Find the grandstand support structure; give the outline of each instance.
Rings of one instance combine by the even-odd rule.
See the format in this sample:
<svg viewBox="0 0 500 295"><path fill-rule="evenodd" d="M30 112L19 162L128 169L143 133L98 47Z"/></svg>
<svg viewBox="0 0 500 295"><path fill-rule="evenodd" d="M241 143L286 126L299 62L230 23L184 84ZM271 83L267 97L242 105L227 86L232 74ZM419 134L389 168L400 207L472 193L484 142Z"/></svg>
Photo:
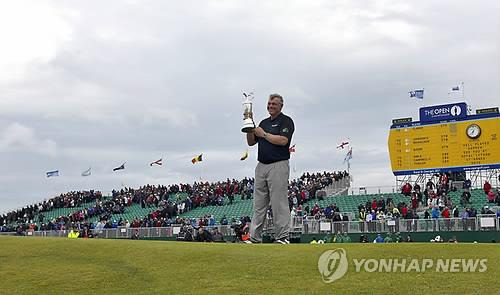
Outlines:
<svg viewBox="0 0 500 295"><path fill-rule="evenodd" d="M466 172L467 178L471 180L472 186L472 187L481 188L486 180L487 181L493 186L491 187L500 187L500 169L489 169L485 170L478 170L468 171Z"/></svg>
<svg viewBox="0 0 500 295"><path fill-rule="evenodd" d="M396 188L399 190L404 184L408 182L409 183L413 186L416 182L417 183L423 188L425 188L427 181L431 180L432 182L436 182L436 180L434 174L415 174L413 175L408 175L396 176Z"/></svg>
<svg viewBox="0 0 500 295"><path fill-rule="evenodd" d="M345 194L349 194L348 193L350 186L351 180L351 176L347 176L337 182L335 182L331 185L325 188L326 195L329 196Z"/></svg>

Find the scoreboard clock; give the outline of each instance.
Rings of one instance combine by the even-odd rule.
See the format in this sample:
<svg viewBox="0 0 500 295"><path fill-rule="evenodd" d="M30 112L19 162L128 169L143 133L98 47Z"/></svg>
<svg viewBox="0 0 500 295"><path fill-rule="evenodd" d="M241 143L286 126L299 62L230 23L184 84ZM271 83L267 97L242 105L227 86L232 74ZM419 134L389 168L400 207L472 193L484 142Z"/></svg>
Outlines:
<svg viewBox="0 0 500 295"><path fill-rule="evenodd" d="M466 133L469 138L473 139L477 139L481 134L481 127L477 124L470 124L466 129Z"/></svg>

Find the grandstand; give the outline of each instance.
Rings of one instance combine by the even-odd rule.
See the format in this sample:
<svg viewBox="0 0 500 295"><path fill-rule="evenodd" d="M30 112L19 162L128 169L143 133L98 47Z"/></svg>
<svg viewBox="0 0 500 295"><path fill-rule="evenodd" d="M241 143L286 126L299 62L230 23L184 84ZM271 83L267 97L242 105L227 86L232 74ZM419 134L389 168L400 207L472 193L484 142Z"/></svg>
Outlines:
<svg viewBox="0 0 500 295"><path fill-rule="evenodd" d="M43 215L42 221L48 221L61 216L67 216L76 212L92 206L96 203L94 202L89 202L81 205L69 208L56 208L40 213L36 214L34 220L38 221L40 217L40 215Z"/></svg>
<svg viewBox="0 0 500 295"><path fill-rule="evenodd" d="M100 214L87 216L85 220L72 221L71 216L77 212L93 207L99 204L119 202L111 196L104 196L99 198L98 202L88 202L69 208L56 208L43 212L43 217L36 213L30 222L40 225L40 219L44 224L50 221L56 225L49 229L62 229L60 235L65 235L65 230L71 227L81 227L95 228L99 221L105 219L106 229L112 230L140 220L140 225L130 227L156 227L161 217L161 226L180 226L179 221L194 228L201 225L207 225L205 219L211 218L210 226L218 226L225 234L234 235L234 229L221 228L221 219L225 217L228 222L228 226L233 226L244 217L253 217L253 199L246 197L242 198L242 194L234 194L232 203L230 203L228 197L224 195L223 202L215 206L212 202L187 208L178 214L170 217L164 215L166 202L177 206L182 203L192 202L194 198L193 192L175 191L168 194L168 198L160 202L150 202L146 204L142 201L126 202L120 213L106 211L105 215ZM401 203L410 204L411 198L399 192L383 193L365 193L357 195L349 195L350 183L349 177L338 180L316 192L315 196L301 204L303 209L316 207L320 208L318 216L297 216L297 218L304 218L304 222L293 219L293 232L297 238L304 233L325 232L320 229L320 223L332 223L330 230L338 231L339 227L334 227L331 218L327 218L323 213L323 209L332 205L336 206L342 216L348 216L349 226L341 229L353 233L363 231L363 226L358 223L358 207L374 200L391 199L395 206ZM470 202L463 207L460 202L463 189L452 189L447 192L453 203L462 212L465 207L474 208L479 211L486 205L490 206L482 189L477 188L470 190L471 195ZM20 227L24 230L37 229L26 223L22 224L17 219L2 227L0 231L14 231ZM127 229L123 234L113 233L106 233L106 237L125 237L130 236L132 231ZM415 213L422 219L424 211L429 208L424 204L419 206ZM315 220L315 225L306 229L304 224L306 220ZM388 228L384 223L372 230L384 231ZM175 236L174 231L170 229L162 232L171 237ZM145 237L152 234L151 230L146 231L140 230ZM141 190L131 190L132 193L125 193L130 197ZM428 231L430 228L419 225L419 230ZM387 222L383 220L373 220L379 223ZM401 222L406 222L405 217L401 217ZM494 221L497 228L499 221ZM273 226L270 221L267 226ZM272 227L268 232L272 234ZM458 226L453 230L459 230ZM158 236L163 235L159 231ZM475 224L479 224L476 219Z"/></svg>
<svg viewBox="0 0 500 295"><path fill-rule="evenodd" d="M385 200L391 198L395 204L401 202L408 203L410 198L400 193L382 193L378 194L342 195L338 194L326 196L323 200L313 199L302 205L312 207L317 204L322 208L335 204L338 206L341 212L357 214L359 205L375 199L379 200L381 197ZM243 216L252 216L253 204L253 200L249 199L241 200L240 195L236 195L232 205L228 204L223 206L213 206L199 207L190 211L180 214L180 217L187 218L200 218L212 214L218 223L224 216L229 220L233 219L238 219ZM138 204L133 204L126 208L124 214L112 214L112 220L132 220L136 218L142 219L153 211L158 209L158 207L151 207L143 208ZM71 208L57 208L47 212L43 212L45 221L62 216L67 216L75 212L92 206L95 203L87 203ZM471 195L471 203L466 206L478 209L491 205L487 201L484 192L480 189L474 189L470 191ZM448 196L452 199L453 203L460 207L460 200L463 190L449 192ZM95 222L100 218L97 216L88 219L89 222ZM187 197L187 193L180 193L175 196L183 197ZM104 200L109 200L111 197L104 197ZM35 220L39 219L37 214Z"/></svg>
<svg viewBox="0 0 500 295"><path fill-rule="evenodd" d="M189 218L200 218L209 215L213 215L216 221L219 222L224 216L229 220L234 219L238 220L243 216L252 216L253 204L253 199L249 199L241 200L240 195L236 195L233 204L229 204L222 206L215 206L199 207L193 210L187 212L180 215L180 217Z"/></svg>
<svg viewBox="0 0 500 295"><path fill-rule="evenodd" d="M347 191L343 189L333 192L322 199L313 199L303 204L303 207L307 206L312 207L317 204L322 208L335 204L344 213L350 213L357 214L358 206L374 199L378 200L382 198L385 200L391 198L395 204L402 202L408 203L410 198L400 193L386 193L370 194L346 195ZM233 218L238 219L243 216L252 216L253 204L253 200L249 199L241 200L241 195L236 195L233 204L227 204L223 206L213 206L199 207L187 212L180 214L180 217L187 218L200 218L209 215L213 215L217 222L225 216L229 220ZM138 203L134 203L130 206L126 207L124 214L112 214L112 220L133 220L135 217L141 219L159 208L154 206L143 208ZM94 201L70 208L56 208L49 211L43 212L45 222L61 216L67 216L76 212L95 205ZM478 209L491 204L487 202L484 192L480 189L471 189L471 203L466 206ZM460 200L463 190L460 189L455 191L450 191L448 195L456 205L460 207ZM176 193L172 198L179 199L185 199L189 195L185 193ZM88 219L89 222L97 222L100 217L96 216ZM102 201L111 200L110 196L104 196ZM38 213L33 220L38 220ZM425 210L425 206L419 208Z"/></svg>

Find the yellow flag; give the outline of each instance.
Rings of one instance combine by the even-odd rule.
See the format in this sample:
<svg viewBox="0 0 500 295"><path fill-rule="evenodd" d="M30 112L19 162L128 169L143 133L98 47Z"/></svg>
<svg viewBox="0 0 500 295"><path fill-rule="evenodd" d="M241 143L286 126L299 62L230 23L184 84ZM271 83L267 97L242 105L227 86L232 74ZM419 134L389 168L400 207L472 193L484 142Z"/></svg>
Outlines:
<svg viewBox="0 0 500 295"><path fill-rule="evenodd" d="M202 154L199 155L195 157L191 160L192 164L196 164L194 163L202 161Z"/></svg>
<svg viewBox="0 0 500 295"><path fill-rule="evenodd" d="M240 159L242 161L248 158L248 154L249 156L248 150L246 150L243 155Z"/></svg>

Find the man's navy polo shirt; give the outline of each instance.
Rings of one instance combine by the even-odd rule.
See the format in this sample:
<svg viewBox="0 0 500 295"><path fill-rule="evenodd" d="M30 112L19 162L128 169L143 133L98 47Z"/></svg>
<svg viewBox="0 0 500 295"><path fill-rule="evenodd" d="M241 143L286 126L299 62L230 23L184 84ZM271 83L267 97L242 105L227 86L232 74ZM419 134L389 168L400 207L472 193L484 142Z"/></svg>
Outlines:
<svg viewBox="0 0 500 295"><path fill-rule="evenodd" d="M264 138L256 137L258 144L258 161L264 164L270 164L278 161L290 159L290 155L289 148L294 130L294 122L290 117L280 113L275 119L271 120L271 117L262 120L259 125L266 133L288 137L288 142L286 146L274 145Z"/></svg>

